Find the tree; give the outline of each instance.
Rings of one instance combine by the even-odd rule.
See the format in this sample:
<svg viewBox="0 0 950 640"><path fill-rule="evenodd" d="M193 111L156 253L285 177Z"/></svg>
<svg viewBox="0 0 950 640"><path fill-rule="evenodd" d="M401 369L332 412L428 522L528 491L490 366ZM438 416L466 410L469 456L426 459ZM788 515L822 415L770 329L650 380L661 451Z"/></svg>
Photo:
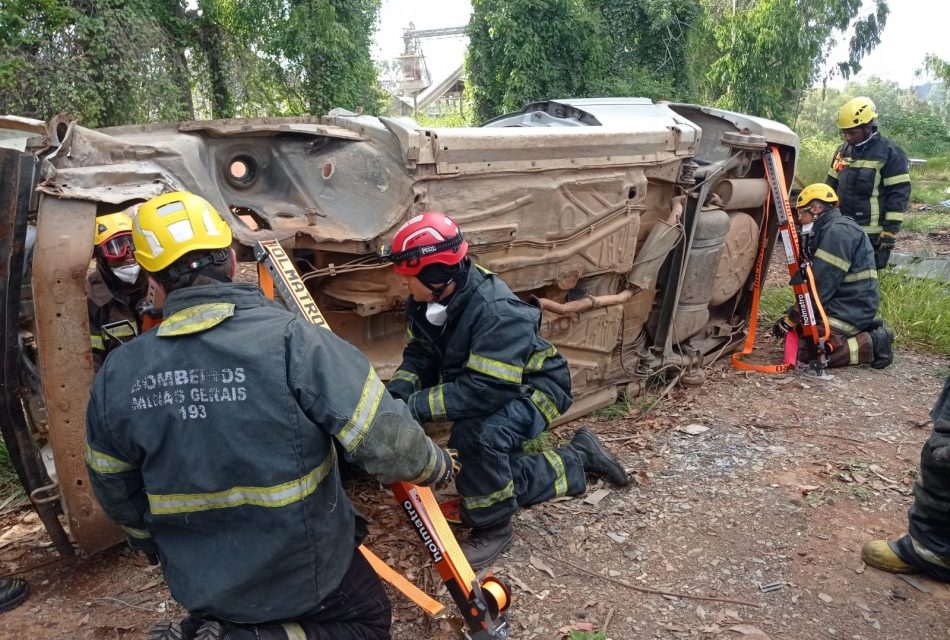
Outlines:
<svg viewBox="0 0 950 640"><path fill-rule="evenodd" d="M8 0L0 10L0 111L47 119L61 110L67 112L91 126L104 126L139 121L188 118L188 96L181 88L182 76L176 74L176 50L174 40L164 28L155 8L161 3L144 0L104 0L95 3L81 0Z"/></svg>
<svg viewBox="0 0 950 640"><path fill-rule="evenodd" d="M470 40L466 60L468 88L476 117L483 120L519 108L530 101L562 97L581 97L595 94L603 87L608 45L601 19L579 0L473 0L473 12L467 31Z"/></svg>
<svg viewBox="0 0 950 640"><path fill-rule="evenodd" d="M690 75L689 44L689 33L695 22L701 15L701 6L694 0L588 0L588 5L601 15L609 43L607 68L605 72L604 93L611 95L629 95L670 99L690 99L692 92L692 79Z"/></svg>
<svg viewBox="0 0 950 640"><path fill-rule="evenodd" d="M848 58L836 65L837 72L846 78L859 71L861 58L878 44L888 13L887 0L874 0L874 12L859 17L863 0L705 0L706 11L701 31L716 44L709 56L711 61L703 83L704 97L723 107L791 122L804 90L818 78L819 71L837 34L851 30Z"/></svg>

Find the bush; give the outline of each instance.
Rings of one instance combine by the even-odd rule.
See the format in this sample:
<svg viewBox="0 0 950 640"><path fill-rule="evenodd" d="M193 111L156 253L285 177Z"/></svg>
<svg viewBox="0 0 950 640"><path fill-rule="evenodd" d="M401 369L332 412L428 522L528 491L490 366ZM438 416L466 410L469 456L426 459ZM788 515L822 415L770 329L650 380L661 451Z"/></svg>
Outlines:
<svg viewBox="0 0 950 640"><path fill-rule="evenodd" d="M798 160L796 169L796 173L806 185L818 182L823 182L827 176L834 154L841 142L840 140L822 137L806 137L801 140Z"/></svg>

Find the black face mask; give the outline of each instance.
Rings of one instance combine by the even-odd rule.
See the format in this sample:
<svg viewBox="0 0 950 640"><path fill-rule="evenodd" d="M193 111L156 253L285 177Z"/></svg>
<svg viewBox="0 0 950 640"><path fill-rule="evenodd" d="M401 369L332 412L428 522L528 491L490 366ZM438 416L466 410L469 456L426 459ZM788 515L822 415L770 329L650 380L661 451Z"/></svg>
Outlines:
<svg viewBox="0 0 950 640"><path fill-rule="evenodd" d="M436 263L424 267L416 277L422 284L432 292L434 301L439 301L447 288L453 283L458 281L459 276L464 272L464 268L467 263L467 258L460 263L453 265L448 265Z"/></svg>

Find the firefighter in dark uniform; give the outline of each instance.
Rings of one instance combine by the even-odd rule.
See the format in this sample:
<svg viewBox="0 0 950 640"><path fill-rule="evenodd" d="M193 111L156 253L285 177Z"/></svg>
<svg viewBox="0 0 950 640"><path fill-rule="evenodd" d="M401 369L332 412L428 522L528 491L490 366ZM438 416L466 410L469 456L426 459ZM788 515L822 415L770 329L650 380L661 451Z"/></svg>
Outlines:
<svg viewBox="0 0 950 640"><path fill-rule="evenodd" d="M945 381L942 392L930 415L933 421L933 431L921 452L920 473L914 487L914 502L909 511L908 533L897 541L879 540L870 540L862 548L862 558L867 564L881 570L893 573L924 573L940 581L950 582L950 376Z"/></svg>
<svg viewBox="0 0 950 640"><path fill-rule="evenodd" d="M97 372L109 351L135 337L141 329L141 317L137 307L147 294L148 276L136 262L133 255L132 220L125 212L97 216L94 255L96 268L87 278L86 285L90 332L94 368Z"/></svg>
<svg viewBox="0 0 950 640"><path fill-rule="evenodd" d="M571 384L567 362L550 343L539 336L540 310L518 299L500 278L473 264L467 256L468 245L456 224L445 213L429 212L412 218L395 233L388 257L397 272L405 277L411 294L406 307L408 334L402 363L388 384L389 392L405 401L419 422L453 421L448 447L458 451L461 469L456 481L462 523L474 529L461 548L476 569L490 564L513 540L512 516L518 508L561 496L582 494L586 488L585 471L605 476L614 484L624 486L630 481L623 467L605 450L591 430L580 428L569 445L531 455L523 454L523 443L538 436L572 405Z"/></svg>
<svg viewBox="0 0 950 640"><path fill-rule="evenodd" d="M149 639L212 638L275 640L381 640L390 638L391 607L381 582L358 549L367 525L341 489L336 448L382 482L406 481L424 485L450 481L455 471L452 457L428 438L402 402L391 398L367 360L350 344L266 299L258 285L231 282L236 267L230 230L206 199L176 191L142 203L134 225L135 258L166 291L163 323L111 353L94 381L87 412L88 442L86 461L95 493L108 516L122 526L132 547L158 557L172 596L192 614L182 622L158 625Z"/></svg>
<svg viewBox="0 0 950 640"><path fill-rule="evenodd" d="M881 135L875 122L877 115L873 101L866 97L857 97L844 104L839 112L838 123L845 141L838 149L833 159L826 181L839 195L842 214L855 220L869 237L875 252L876 269L883 269L887 264L908 206L911 192L908 160L904 152L889 139Z"/></svg>
<svg viewBox="0 0 950 640"><path fill-rule="evenodd" d="M887 367L893 360L893 332L876 316L880 299L873 249L868 238L853 220L844 216L837 207L838 198L829 186L820 183L810 185L801 191L796 202L801 229L802 249L811 257L813 274L819 298L831 329L829 367L868 364L877 369ZM794 304L772 329L776 336L782 337L791 330L801 331L801 317ZM810 342L802 340L798 361L808 361L817 357Z"/></svg>

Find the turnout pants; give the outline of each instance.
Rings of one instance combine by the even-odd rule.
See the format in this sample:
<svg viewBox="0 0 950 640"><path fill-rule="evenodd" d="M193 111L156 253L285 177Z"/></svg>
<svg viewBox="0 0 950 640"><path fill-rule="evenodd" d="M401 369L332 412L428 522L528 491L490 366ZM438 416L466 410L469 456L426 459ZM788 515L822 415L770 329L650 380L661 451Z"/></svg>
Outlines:
<svg viewBox="0 0 950 640"><path fill-rule="evenodd" d="M226 640L390 640L391 604L380 579L357 548L354 550L350 566L338 588L323 601L319 612L301 619L279 623L241 627L229 631Z"/></svg>
<svg viewBox="0 0 950 640"><path fill-rule="evenodd" d="M831 349L828 359L828 368L834 368L852 365L869 364L874 360L873 340L869 332L863 331L851 336L846 335L832 330L827 344ZM817 355L814 346L809 338L802 336L799 342L798 361L803 362L810 362L816 359Z"/></svg>
<svg viewBox="0 0 950 640"><path fill-rule="evenodd" d="M456 479L456 487L461 497L460 513L463 524L476 528L492 527L506 524L519 507L535 504L560 496L581 494L587 487L582 461L577 452L568 446L533 454L523 453L523 444L539 435L548 427L542 415L528 399L519 399L511 402L495 413L487 416L458 420L453 424L448 447L458 449L461 470Z"/></svg>
<svg viewBox="0 0 950 640"><path fill-rule="evenodd" d="M934 424L933 432L924 445L921 455L920 475L914 487L915 501L909 511L908 534L898 541L897 552L905 561L918 567L931 576L941 581L950 582L950 377L948 377L940 397L931 414Z"/></svg>

